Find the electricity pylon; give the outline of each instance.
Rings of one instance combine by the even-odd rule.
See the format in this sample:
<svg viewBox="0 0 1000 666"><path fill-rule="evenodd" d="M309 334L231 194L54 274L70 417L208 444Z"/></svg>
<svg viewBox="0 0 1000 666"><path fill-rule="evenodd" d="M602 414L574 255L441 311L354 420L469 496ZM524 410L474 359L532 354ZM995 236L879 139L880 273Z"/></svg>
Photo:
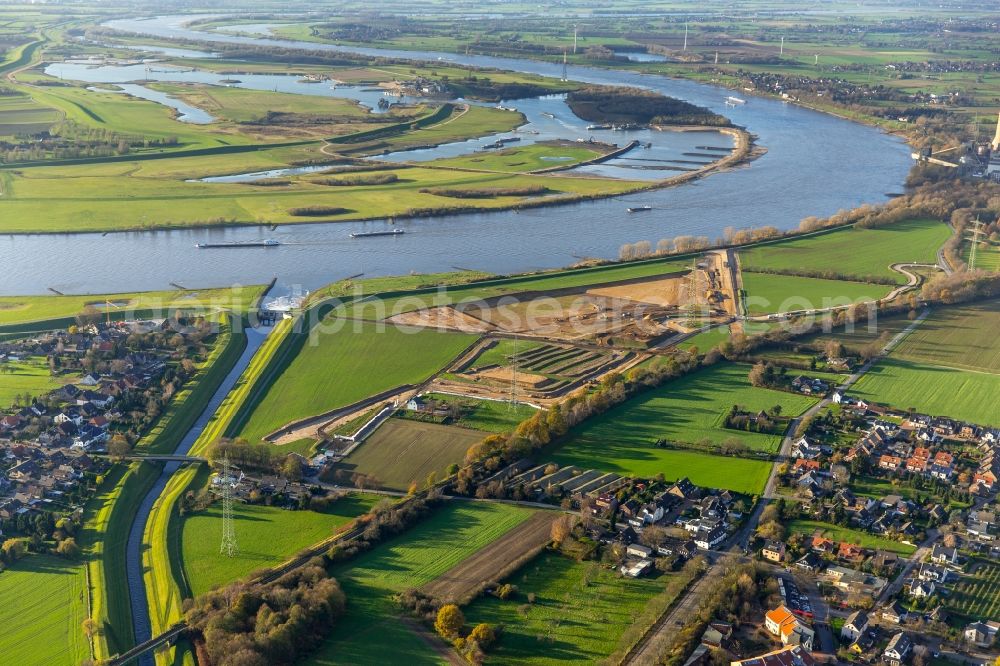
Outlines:
<svg viewBox="0 0 1000 666"><path fill-rule="evenodd" d="M238 554L239 549L236 537L233 515L233 499L232 494L233 488L231 468L227 457L223 458L222 477L223 531L219 554L232 558Z"/></svg>

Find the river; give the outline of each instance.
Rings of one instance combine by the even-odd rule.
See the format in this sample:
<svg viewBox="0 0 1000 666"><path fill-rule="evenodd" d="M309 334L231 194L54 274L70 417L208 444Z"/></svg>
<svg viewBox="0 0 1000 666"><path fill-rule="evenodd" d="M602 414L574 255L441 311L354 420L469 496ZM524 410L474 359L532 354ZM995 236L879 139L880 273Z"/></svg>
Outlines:
<svg viewBox="0 0 1000 666"><path fill-rule="evenodd" d="M770 99L753 98L744 106L728 109L723 102L730 92L723 88L659 76L570 65L569 79L602 84L641 86L696 103L728 116L757 135L767 154L746 167L720 173L686 185L628 196L549 208L392 221L283 225L273 231L260 227L58 235L0 235L0 261L4 267L3 294L39 294L51 287L66 293L93 293L168 288L172 282L189 287L263 283L277 276L276 294L297 286L309 289L352 274L380 275L443 271L459 267L506 273L564 266L584 257L614 258L623 243L689 234L718 237L726 227L775 226L787 230L809 215L823 216L864 203L879 203L901 189L911 163L905 142L872 128ZM562 64L461 54L369 49L191 31L182 26L190 18L173 16L144 20L124 19L110 22L108 26L165 38L193 38L217 42L248 43L435 60L560 77ZM231 250L196 250L195 242L244 241L268 237L282 241L281 247ZM397 237L351 239L350 232L382 229L403 226L410 233ZM624 209L633 204L654 206L649 214L629 215ZM526 107L540 102L523 100Z"/></svg>
<svg viewBox="0 0 1000 666"><path fill-rule="evenodd" d="M143 577L142 550L143 535L152 506L162 493L169 479L182 465L178 462L167 462L157 480L141 501L136 515L131 526L126 548L126 575L131 603L133 629L137 645L151 638L151 626L147 593ZM174 451L174 455L187 455L205 427L264 341L272 328L248 328L247 332L247 345L237 362L208 402L194 424ZM153 653L146 653L136 662L144 666L153 666Z"/></svg>

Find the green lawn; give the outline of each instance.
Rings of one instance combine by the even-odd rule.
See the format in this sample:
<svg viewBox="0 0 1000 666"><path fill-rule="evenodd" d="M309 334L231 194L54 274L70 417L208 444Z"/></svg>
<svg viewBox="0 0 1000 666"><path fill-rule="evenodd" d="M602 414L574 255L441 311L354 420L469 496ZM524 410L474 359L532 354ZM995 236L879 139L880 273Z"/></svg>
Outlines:
<svg viewBox="0 0 1000 666"><path fill-rule="evenodd" d="M855 384L851 391L852 396L888 404L903 410L913 408L919 412L934 415L946 416L986 426L1000 424L1000 413L997 408L997 396L1000 389L1000 375L927 364L890 357L879 362Z"/></svg>
<svg viewBox="0 0 1000 666"><path fill-rule="evenodd" d="M664 588L664 580L624 578L616 571L609 571L593 562L581 562L553 553L543 553L506 580L518 587L518 594L505 602L491 596L480 597L463 609L470 625L484 622L504 628L501 638L488 652L487 663L508 664L529 664L543 666L571 663L597 663L611 654L623 633L635 620L650 599ZM526 598L529 593L535 594L535 602L527 606Z"/></svg>
<svg viewBox="0 0 1000 666"><path fill-rule="evenodd" d="M906 277L888 267L895 263L936 263L936 252L952 233L949 226L938 220L914 219L875 229L846 228L796 239L757 246L740 252L741 266L746 270L811 271L829 271L863 281L870 278L890 278L901 284L906 284Z"/></svg>
<svg viewBox="0 0 1000 666"><path fill-rule="evenodd" d="M742 274L744 288L747 292L746 303L748 313L752 316L774 313L830 307L859 302L876 300L888 294L890 287L884 285L774 274L754 273L745 270Z"/></svg>
<svg viewBox="0 0 1000 666"><path fill-rule="evenodd" d="M32 357L21 361L11 361L4 363L0 363L0 408L6 408L12 405L18 397L22 396L26 393L38 398L65 383L52 375L44 358L38 357Z"/></svg>
<svg viewBox="0 0 1000 666"><path fill-rule="evenodd" d="M332 574L340 583L348 598L348 613L341 618L319 653L306 662L315 665L378 663L405 663L411 666L421 666L440 663L438 656L397 618L397 609L392 599L393 594L428 583L514 528L533 514L533 510L504 504L472 502L454 502L440 508L406 532L349 562L334 568Z"/></svg>
<svg viewBox="0 0 1000 666"><path fill-rule="evenodd" d="M678 346L684 349L689 350L696 347L699 353L704 353L716 347L723 342L729 339L730 333L728 326L714 326L708 330L698 333L684 341Z"/></svg>
<svg viewBox="0 0 1000 666"><path fill-rule="evenodd" d="M774 453L780 445L781 436L726 429L723 425L725 417L735 403L751 413L781 405L783 416L794 416L803 412L817 401L812 397L751 386L748 379L749 365L722 363L696 372L643 393L602 415L584 422L569 442L560 448L560 454L582 448L602 451L601 456L605 461L627 466L626 461L633 458L641 459L663 450L653 448L653 443L660 438L679 444L695 444L706 438L717 444L731 438L742 440L749 449Z"/></svg>
<svg viewBox="0 0 1000 666"><path fill-rule="evenodd" d="M785 525L790 532L796 532L811 536L818 530L825 536L835 541L845 541L852 544L859 544L865 548L885 550L908 556L916 551L916 547L910 545L876 536L863 531L842 527L824 522L808 520L792 520Z"/></svg>
<svg viewBox="0 0 1000 666"><path fill-rule="evenodd" d="M222 525L221 505L214 505L204 511L189 515L183 522L181 539L185 574L192 593L198 595L245 576L255 570L279 564L299 551L332 535L336 528L365 513L380 500L380 496L365 494L351 494L339 500L322 513L307 510L293 511L261 505L237 504L234 508L234 522L240 553L233 559L219 554Z"/></svg>
<svg viewBox="0 0 1000 666"><path fill-rule="evenodd" d="M84 565L71 563L54 556L44 555L31 555L0 574L0 620L4 628L0 641L0 653L5 664L27 664L75 666L90 656L88 643L81 625L87 615L87 591Z"/></svg>
<svg viewBox="0 0 1000 666"><path fill-rule="evenodd" d="M429 329L419 331L367 324L355 326L355 322L346 322L335 332L322 332L322 326L332 326L329 321L314 328L318 342L306 341L289 365L268 389L241 431L241 435L252 440L258 439L294 420L319 414L401 385L419 383L439 370L475 340L475 335L444 333Z"/></svg>

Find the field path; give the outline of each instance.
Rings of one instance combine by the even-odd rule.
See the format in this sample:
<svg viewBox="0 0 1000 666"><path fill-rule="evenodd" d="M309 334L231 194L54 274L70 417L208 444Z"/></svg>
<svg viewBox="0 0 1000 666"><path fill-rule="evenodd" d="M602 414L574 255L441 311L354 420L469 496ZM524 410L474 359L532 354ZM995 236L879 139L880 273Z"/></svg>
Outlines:
<svg viewBox="0 0 1000 666"><path fill-rule="evenodd" d="M444 602L459 600L476 590L482 583L497 580L500 572L542 547L550 541L552 524L564 513L550 510L538 512L491 544L460 563L436 579L423 586L422 591Z"/></svg>

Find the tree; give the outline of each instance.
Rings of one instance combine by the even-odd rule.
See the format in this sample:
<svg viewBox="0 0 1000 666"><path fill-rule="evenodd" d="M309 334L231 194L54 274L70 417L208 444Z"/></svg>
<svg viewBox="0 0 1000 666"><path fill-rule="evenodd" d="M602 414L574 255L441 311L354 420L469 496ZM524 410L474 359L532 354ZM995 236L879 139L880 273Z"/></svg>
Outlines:
<svg viewBox="0 0 1000 666"><path fill-rule="evenodd" d="M116 433L111 439L108 445L108 452L112 457L121 458L131 453L132 448L126 437L121 433Z"/></svg>
<svg viewBox="0 0 1000 666"><path fill-rule="evenodd" d="M748 375L748 378L752 386L758 387L765 386L765 375L766 367L763 362L758 362L753 366Z"/></svg>
<svg viewBox="0 0 1000 666"><path fill-rule="evenodd" d="M482 623L475 626L470 633L469 638L477 643L483 649L487 649L496 641L496 635L494 629L488 624Z"/></svg>
<svg viewBox="0 0 1000 666"><path fill-rule="evenodd" d="M6 562L12 563L24 556L27 552L27 545L24 539L16 538L4 541L0 549Z"/></svg>
<svg viewBox="0 0 1000 666"><path fill-rule="evenodd" d="M81 627L85 635L89 638L93 637L98 631L98 626L96 622L90 616L82 621Z"/></svg>
<svg viewBox="0 0 1000 666"><path fill-rule="evenodd" d="M458 606L454 604L446 604L439 609L435 623L435 629L443 638L450 639L458 636L465 623L465 618Z"/></svg>
<svg viewBox="0 0 1000 666"><path fill-rule="evenodd" d="M281 469L281 473L284 478L294 481L297 481L301 479L303 474L303 467L301 458L296 455L288 455L282 465Z"/></svg>
<svg viewBox="0 0 1000 666"><path fill-rule="evenodd" d="M67 538L59 542L56 550L57 554L70 560L77 559L80 555L81 551L74 538Z"/></svg>
<svg viewBox="0 0 1000 666"><path fill-rule="evenodd" d="M551 538L557 547L569 536L573 525L573 517L569 515L562 515L553 522L551 528Z"/></svg>

